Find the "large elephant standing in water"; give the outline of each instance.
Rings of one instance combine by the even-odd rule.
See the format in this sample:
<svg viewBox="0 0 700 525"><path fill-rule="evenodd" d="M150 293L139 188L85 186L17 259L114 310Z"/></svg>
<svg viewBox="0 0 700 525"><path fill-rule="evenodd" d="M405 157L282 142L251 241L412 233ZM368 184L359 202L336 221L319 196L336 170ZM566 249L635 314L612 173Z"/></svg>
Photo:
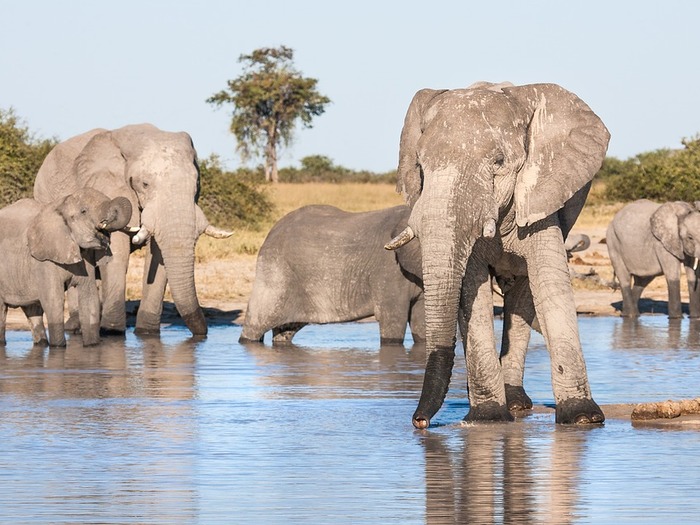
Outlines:
<svg viewBox="0 0 700 525"><path fill-rule="evenodd" d="M406 230L387 246L393 249L417 237L421 242L425 299L427 360L422 393L412 421L417 428L426 428L444 401L453 368L457 323L463 336L467 365L470 408L466 420L512 420L507 403L507 386L522 394L522 372L532 319L538 319L550 353L557 423L587 424L604 422L604 415L591 396L577 325L576 312L563 239L572 227L586 199L590 184L605 156L610 135L602 122L579 97L554 84L523 85L480 83L466 89L446 90L420 89L409 106L401 136L397 187L413 210ZM504 289L506 318L501 361L495 347L491 274L495 274Z"/></svg>
<svg viewBox="0 0 700 525"><path fill-rule="evenodd" d="M131 248L130 242L138 245L150 239L150 248L146 259L142 298L136 321L136 331L140 333L159 333L165 288L168 283L175 305L193 335L206 335L207 324L197 298L194 277L194 247L197 239L204 231L218 237L226 233L210 226L203 212L196 204L199 192L199 171L192 139L187 133L163 131L149 124L127 126L114 130L95 129L62 142L51 151L40 168L35 181L34 196L40 202L46 203L85 187L94 187L111 198L122 196L131 201L133 212L129 225L134 238L128 232L113 232L111 238L112 260L100 269L102 284L102 329L108 332L124 333L126 326L125 301L126 275Z"/></svg>

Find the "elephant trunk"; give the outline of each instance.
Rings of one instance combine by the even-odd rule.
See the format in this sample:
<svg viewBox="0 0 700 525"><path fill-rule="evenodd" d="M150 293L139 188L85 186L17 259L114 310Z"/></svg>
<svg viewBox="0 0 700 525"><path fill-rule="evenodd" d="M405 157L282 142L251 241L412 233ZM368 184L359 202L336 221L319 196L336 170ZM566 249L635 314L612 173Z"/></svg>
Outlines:
<svg viewBox="0 0 700 525"><path fill-rule="evenodd" d="M195 245L197 238L195 231L195 208L191 202L181 203L182 199L173 196L165 207L164 216L168 218L167 228L156 228L154 234L162 253L167 279L176 308L193 335L207 335L207 324L198 301L194 277Z"/></svg>
<svg viewBox="0 0 700 525"><path fill-rule="evenodd" d="M429 426L430 420L441 407L448 391L454 360L454 355L462 282L473 242L468 237L463 230L458 229L455 211L446 206L443 200L437 200L435 209L422 209L421 240L423 263L423 276L425 299L426 347L428 355L422 390L418 406L413 416L414 427L421 429Z"/></svg>

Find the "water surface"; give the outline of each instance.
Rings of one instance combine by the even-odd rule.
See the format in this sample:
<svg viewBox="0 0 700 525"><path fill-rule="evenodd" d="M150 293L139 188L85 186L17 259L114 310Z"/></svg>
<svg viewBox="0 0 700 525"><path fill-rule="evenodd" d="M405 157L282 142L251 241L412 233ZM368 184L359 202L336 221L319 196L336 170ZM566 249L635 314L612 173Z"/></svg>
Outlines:
<svg viewBox="0 0 700 525"><path fill-rule="evenodd" d="M511 424L465 425L459 422L468 410L463 357L459 357L447 401L428 432L414 431L410 421L421 388L425 350L418 345L380 347L376 322L303 328L289 348L237 344L240 326L212 327L208 339L194 342L185 328L167 327L159 338L142 339L129 332L126 338L107 339L100 347L84 349L73 339L65 349L35 349L28 332L8 332L8 344L0 356L0 520L4 523L349 523L605 523L617 520L633 523L695 522L700 514L700 431L674 428L633 428L629 421L609 419L603 427L585 429L556 426L550 413L532 415ZM602 404L700 397L700 324L686 320L671 322L664 316L647 316L629 323L619 318L580 318L580 329L594 398ZM540 336L532 337L524 385L536 404L552 404L548 355Z"/></svg>

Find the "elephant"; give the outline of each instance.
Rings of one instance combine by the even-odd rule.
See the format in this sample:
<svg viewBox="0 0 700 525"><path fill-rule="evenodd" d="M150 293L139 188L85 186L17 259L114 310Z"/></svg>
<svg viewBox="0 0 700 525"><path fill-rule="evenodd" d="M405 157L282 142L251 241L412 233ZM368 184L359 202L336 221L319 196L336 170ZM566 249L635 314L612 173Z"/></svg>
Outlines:
<svg viewBox="0 0 700 525"><path fill-rule="evenodd" d="M185 132L163 131L150 124L136 124L113 130L95 129L61 142L48 155L37 174L34 186L34 196L40 202L49 202L83 187L93 187L113 198L121 195L130 201L134 211L127 232L114 232L111 241L113 258L99 270L102 286L102 309L101 328L106 333L124 334L126 327L125 294L129 255L131 251L130 242L136 246L150 240L145 265L141 303L137 315L135 332L142 334L159 334L165 286L169 285L174 302L182 318L193 335L204 336L207 332L207 324L197 297L194 276L194 250L197 238L204 233L220 238L232 234L212 226L196 203L199 193L199 170L192 138Z"/></svg>
<svg viewBox="0 0 700 525"><path fill-rule="evenodd" d="M638 304L644 288L657 276L664 275L668 288L668 314L670 318L682 318L680 279L680 266L685 266L689 295L689 311L691 319L700 317L700 293L698 289L698 260L700 256L700 211L692 204L680 201L661 204L644 199L629 203L616 213L607 229L606 240L610 259L621 288L623 299L622 317L636 317L640 315Z"/></svg>
<svg viewBox="0 0 700 525"><path fill-rule="evenodd" d="M382 247L405 227L411 209L404 205L374 211L351 213L328 205L309 205L290 212L273 226L259 252L254 283L240 340L244 342L261 341L266 331L273 330L273 343L289 343L298 330L310 323L321 324L354 321L374 315L379 325L381 344L403 344L408 321L414 341L424 341L425 333L420 252L419 244L403 247L392 254Z"/></svg>
<svg viewBox="0 0 700 525"><path fill-rule="evenodd" d="M591 243L590 238L588 235L580 233L576 234L571 234L566 237L564 245L567 255L567 259L571 259L573 257L573 253L577 252L584 251L589 248Z"/></svg>
<svg viewBox="0 0 700 525"><path fill-rule="evenodd" d="M65 288L74 287L78 293L83 346L99 344L99 322L100 308L99 295L95 277L95 266L108 258L109 234L126 226L132 216L131 203L124 197L109 198L93 188L84 188L48 204L42 204L33 199L22 199L0 210L0 251L3 255L3 269L0 273L0 342L5 343L6 314L8 306L21 307L29 319L34 343L65 347L64 318ZM48 322L48 341L43 321L44 311Z"/></svg>
<svg viewBox="0 0 700 525"><path fill-rule="evenodd" d="M393 250L417 238L421 244L425 305L427 361L421 396L412 419L415 428L426 429L441 406L448 390L454 361L457 325L462 335L466 359L470 409L466 421L511 421L510 397L523 394L522 375L531 326L536 316L551 356L552 386L556 405L555 422L561 424L603 424L604 414L592 397L578 331L575 304L563 242L584 205L593 178L602 165L610 135L600 118L576 95L555 84L512 85L481 82L464 89L419 89L407 109L400 140L397 188L412 209L407 228L385 247ZM504 331L500 359L496 350L493 320L492 274L504 290Z"/></svg>

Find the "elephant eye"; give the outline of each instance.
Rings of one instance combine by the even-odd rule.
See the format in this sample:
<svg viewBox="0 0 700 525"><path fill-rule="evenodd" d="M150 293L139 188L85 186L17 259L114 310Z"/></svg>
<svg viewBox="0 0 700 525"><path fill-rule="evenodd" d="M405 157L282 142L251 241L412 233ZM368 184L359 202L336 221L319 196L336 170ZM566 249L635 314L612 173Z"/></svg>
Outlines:
<svg viewBox="0 0 700 525"><path fill-rule="evenodd" d="M149 187L149 183L147 181L143 181L142 184L143 188L146 189Z"/></svg>
<svg viewBox="0 0 700 525"><path fill-rule="evenodd" d="M83 215L87 214L87 210L86 208L82 208L80 211L81 214Z"/></svg>
<svg viewBox="0 0 700 525"><path fill-rule="evenodd" d="M503 165L505 161L504 155L499 153L496 156L494 159L494 165L496 165L498 167L504 166Z"/></svg>

